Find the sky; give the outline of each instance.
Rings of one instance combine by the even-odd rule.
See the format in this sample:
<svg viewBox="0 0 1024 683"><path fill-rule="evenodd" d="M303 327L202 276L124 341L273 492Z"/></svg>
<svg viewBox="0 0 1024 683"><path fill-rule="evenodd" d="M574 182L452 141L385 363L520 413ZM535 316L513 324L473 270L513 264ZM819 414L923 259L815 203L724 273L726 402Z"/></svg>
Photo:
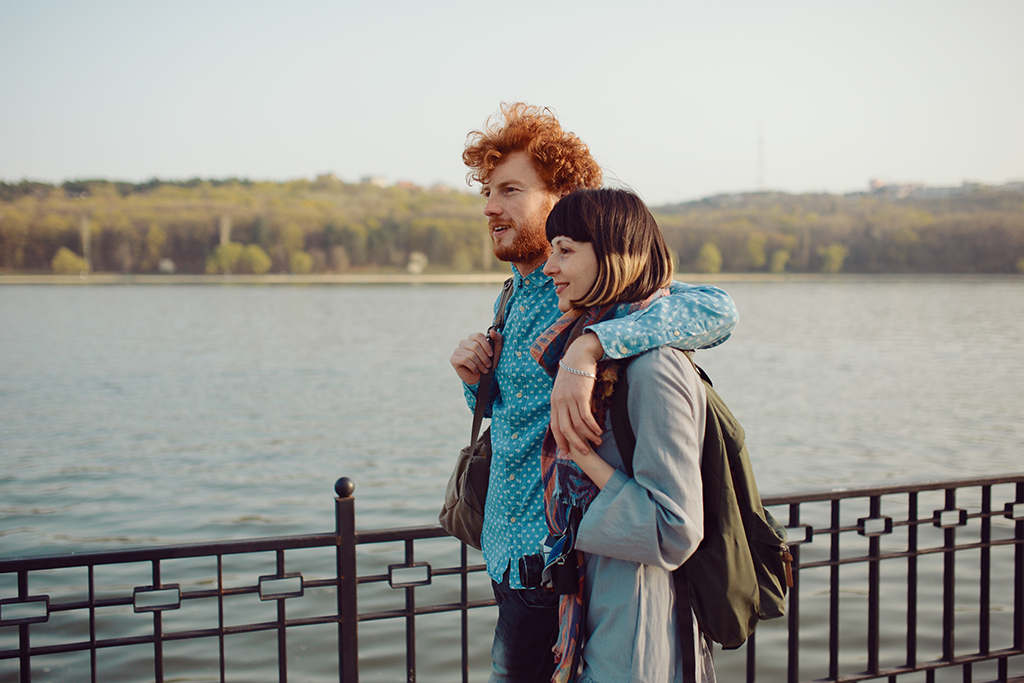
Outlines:
<svg viewBox="0 0 1024 683"><path fill-rule="evenodd" d="M760 190L841 193L866 190L871 180L939 186L1024 181L1024 3L1019 0L835 0L611 1L303 0L272 2L257 0L0 0L0 181L60 182L91 178L127 181L241 178L281 181L333 173L348 183L370 176L428 186L439 183L468 190L461 154L469 131L483 127L503 102L523 101L553 109L564 126L588 143L609 184L631 187L653 206L720 194Z"/></svg>

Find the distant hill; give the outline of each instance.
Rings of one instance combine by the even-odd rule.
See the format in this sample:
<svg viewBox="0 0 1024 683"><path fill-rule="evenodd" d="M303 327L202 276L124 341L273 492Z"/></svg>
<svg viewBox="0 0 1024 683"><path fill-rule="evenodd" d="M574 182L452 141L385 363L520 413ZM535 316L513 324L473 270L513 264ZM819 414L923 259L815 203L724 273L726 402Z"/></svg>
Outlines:
<svg viewBox="0 0 1024 683"><path fill-rule="evenodd" d="M348 184L328 175L312 181L260 182L232 179L225 180L153 181L137 184L96 180L74 181L55 186L39 183L0 184L0 264L9 271L50 271L56 254L62 249L88 261L95 272L139 273L156 272L310 273L373 270L406 270L409 266L468 272L499 267L490 252L482 215L482 199L476 194L439 187L424 189L411 186L382 187L376 183Z"/></svg>
<svg viewBox="0 0 1024 683"><path fill-rule="evenodd" d="M869 192L841 195L821 194L751 193L715 196L691 202L656 207L653 211L682 265L691 264L697 271L714 272L716 267L727 272L753 272L760 271L882 273L1024 273L1024 182L999 186L965 185L956 189L884 184Z"/></svg>
<svg viewBox="0 0 1024 683"><path fill-rule="evenodd" d="M59 186L36 182L0 183L0 268L9 273L94 272L133 273L223 273L480 272L504 268L492 257L479 195L443 187L385 186L375 182L345 183L330 175L311 180L257 182L241 179L169 181L154 180L139 184L102 180L70 181ZM652 207L682 270L701 272L1024 273L1024 182L1000 186L966 185L954 189L882 184L868 192L843 195L764 192L714 196L691 202Z"/></svg>

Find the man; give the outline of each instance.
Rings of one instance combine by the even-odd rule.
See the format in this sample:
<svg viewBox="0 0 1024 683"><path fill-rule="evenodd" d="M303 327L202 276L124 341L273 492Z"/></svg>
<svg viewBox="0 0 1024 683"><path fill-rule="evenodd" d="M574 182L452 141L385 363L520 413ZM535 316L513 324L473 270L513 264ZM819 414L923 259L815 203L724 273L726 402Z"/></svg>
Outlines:
<svg viewBox="0 0 1024 683"><path fill-rule="evenodd" d="M463 158L487 200L485 211L496 257L512 264L514 283L503 332L492 337L477 332L461 342L449 361L464 384L467 401L474 409L477 385L497 354L490 417L492 460L482 539L483 553L500 610L492 650L492 682L536 683L549 680L555 664L551 649L557 633L558 598L552 592L523 586L518 570L520 558L537 553L547 533L540 468L541 444L549 423L559 447L585 451L600 440L602 429L591 416L590 400L597 361L604 357L623 359L666 344L683 349L709 348L726 340L738 318L731 299L719 289L673 283L671 296L663 297L639 314L593 326L563 356L564 369L552 380L530 354L530 346L559 316L554 282L541 271L552 249L545 236L545 219L557 200L575 189L601 187L602 171L578 136L564 131L551 111L520 103L502 106L500 122L470 133Z"/></svg>

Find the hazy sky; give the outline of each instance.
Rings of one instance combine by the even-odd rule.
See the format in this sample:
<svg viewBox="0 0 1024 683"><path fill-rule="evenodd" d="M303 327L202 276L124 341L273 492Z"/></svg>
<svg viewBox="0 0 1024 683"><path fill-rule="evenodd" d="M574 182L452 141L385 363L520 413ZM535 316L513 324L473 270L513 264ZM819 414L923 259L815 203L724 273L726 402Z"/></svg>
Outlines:
<svg viewBox="0 0 1024 683"><path fill-rule="evenodd" d="M755 189L842 192L864 189L871 178L936 185L1024 180L1024 3L1020 0L795 0L615 2L388 0L371 1L145 0L0 0L0 180L61 182L78 178L129 180L243 177L282 180L333 172L346 182L377 174L389 180L466 187L460 155L468 130L481 127L503 100L550 106L589 146L610 180L631 186L654 204Z"/></svg>

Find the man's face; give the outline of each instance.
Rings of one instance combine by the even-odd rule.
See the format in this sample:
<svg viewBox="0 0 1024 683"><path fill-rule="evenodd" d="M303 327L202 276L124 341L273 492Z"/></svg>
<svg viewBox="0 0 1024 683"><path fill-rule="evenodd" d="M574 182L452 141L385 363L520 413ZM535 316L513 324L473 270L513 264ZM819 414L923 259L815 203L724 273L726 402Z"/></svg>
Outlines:
<svg viewBox="0 0 1024 683"><path fill-rule="evenodd" d="M495 255L499 260L512 262L523 275L530 273L543 263L550 252L550 245L546 239L545 222L550 211L559 198L558 194L551 192L541 178L526 152L513 152L492 171L489 182L483 186L482 191L487 200L484 212L487 217Z"/></svg>

